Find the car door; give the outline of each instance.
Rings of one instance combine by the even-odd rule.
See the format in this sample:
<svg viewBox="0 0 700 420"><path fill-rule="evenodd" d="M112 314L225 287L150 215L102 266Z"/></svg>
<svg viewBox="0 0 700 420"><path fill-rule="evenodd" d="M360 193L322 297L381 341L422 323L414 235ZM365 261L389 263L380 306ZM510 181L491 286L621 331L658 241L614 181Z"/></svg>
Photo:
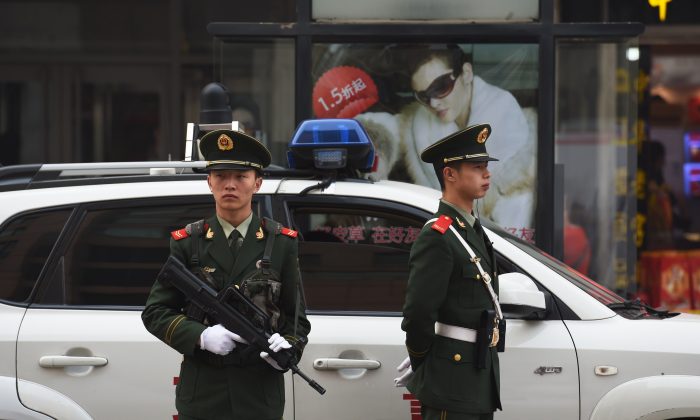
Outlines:
<svg viewBox="0 0 700 420"><path fill-rule="evenodd" d="M147 332L141 322L140 315L148 293L162 264L168 256L169 232L211 214L214 208L210 198L177 197L164 200L154 199L121 201L80 207L70 222L70 235L66 234L53 254L51 268L44 277L33 303L27 311L20 329L17 346L17 376L23 384L37 384L76 403L94 419L171 419L175 413L174 397L181 356ZM19 394L24 405L51 415L59 404L57 400L36 393L37 386L19 386Z"/></svg>
<svg viewBox="0 0 700 420"><path fill-rule="evenodd" d="M538 287L546 296L547 311L542 319L518 319L516 315L507 313L508 307L503 307L507 320L506 351L499 354L501 378L501 397L503 410L496 413L495 418L499 420L546 419L574 420L579 418L579 388L577 359L573 341L563 319L572 319L573 313L569 310L547 290L534 281ZM520 272L534 280L535 277L513 262L496 248L499 273ZM533 261L527 261L532 264L540 264Z"/></svg>
<svg viewBox="0 0 700 420"><path fill-rule="evenodd" d="M402 307L408 275L408 258L411 247L428 214L408 206L367 199L332 197L311 197L307 199L291 198L285 202L294 228L300 232L299 255L308 313L312 326L309 341L299 366L328 390L322 397L296 376L294 382L294 418L308 420L328 419L330 414L336 420L374 419L410 419L416 407L406 389L394 387L393 380L397 375L396 367L406 356L403 332L400 327Z"/></svg>
<svg viewBox="0 0 700 420"><path fill-rule="evenodd" d="M420 419L420 404L406 389L393 387L393 378L397 376L396 366L406 357L404 332L400 328L402 308L408 274L408 257L410 247L428 216L427 212L392 202L359 198L325 197L320 201L313 197L288 199L285 207L295 229L300 231L300 264L312 330L300 366L327 389L327 393L321 397L296 377L294 386L295 419L325 420L331 412L335 419ZM501 388L504 411L496 413L497 419L546 418L578 419L578 379L573 344L554 299L549 299L547 318L536 320L508 319L507 350L501 354ZM519 271L528 274L525 270L499 254L499 269L503 272Z"/></svg>
<svg viewBox="0 0 700 420"><path fill-rule="evenodd" d="M35 412L30 411L20 403L17 395L16 364L17 335L34 286L51 251L73 209L69 207L43 212L26 212L3 222L0 228L0 326L0 399L0 418L13 419L46 418Z"/></svg>

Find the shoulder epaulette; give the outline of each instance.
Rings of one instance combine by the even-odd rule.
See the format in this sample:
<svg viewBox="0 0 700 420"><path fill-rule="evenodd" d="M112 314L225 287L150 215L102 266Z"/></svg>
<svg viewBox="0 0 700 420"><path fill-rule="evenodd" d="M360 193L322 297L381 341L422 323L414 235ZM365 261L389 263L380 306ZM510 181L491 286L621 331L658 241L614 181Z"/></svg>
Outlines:
<svg viewBox="0 0 700 420"><path fill-rule="evenodd" d="M183 229L176 230L171 232L171 237L175 240L180 240L188 237L189 235L186 228L181 228Z"/></svg>
<svg viewBox="0 0 700 420"><path fill-rule="evenodd" d="M180 240L188 237L194 234L199 237L204 231L208 229L208 224L204 220L200 220L189 224L184 228L171 232L171 237L175 240Z"/></svg>
<svg viewBox="0 0 700 420"><path fill-rule="evenodd" d="M186 225L185 229L188 235L200 236L208 229L208 225L204 219L202 219L195 222L190 223Z"/></svg>
<svg viewBox="0 0 700 420"><path fill-rule="evenodd" d="M296 238L298 234L298 232L294 230L284 227L283 227L280 232L281 234L294 238Z"/></svg>
<svg viewBox="0 0 700 420"><path fill-rule="evenodd" d="M443 234L447 231L452 223L452 219L448 216L444 215L441 215L431 226L431 228Z"/></svg>
<svg viewBox="0 0 700 420"><path fill-rule="evenodd" d="M282 234L294 238L298 237L298 232L294 230L287 228L283 226L278 222L268 218L264 217L261 222L262 224L268 232L276 234Z"/></svg>

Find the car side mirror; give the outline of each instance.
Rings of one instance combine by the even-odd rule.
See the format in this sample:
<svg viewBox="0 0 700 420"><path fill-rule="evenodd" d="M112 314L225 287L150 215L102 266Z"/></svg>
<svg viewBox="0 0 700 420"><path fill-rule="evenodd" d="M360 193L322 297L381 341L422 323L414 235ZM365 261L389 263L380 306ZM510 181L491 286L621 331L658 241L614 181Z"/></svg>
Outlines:
<svg viewBox="0 0 700 420"><path fill-rule="evenodd" d="M547 307L544 293L538 289L534 281L526 275L516 272L512 272L499 275L498 279L499 283L499 301L503 312L506 318L527 319L544 319L546 314Z"/></svg>

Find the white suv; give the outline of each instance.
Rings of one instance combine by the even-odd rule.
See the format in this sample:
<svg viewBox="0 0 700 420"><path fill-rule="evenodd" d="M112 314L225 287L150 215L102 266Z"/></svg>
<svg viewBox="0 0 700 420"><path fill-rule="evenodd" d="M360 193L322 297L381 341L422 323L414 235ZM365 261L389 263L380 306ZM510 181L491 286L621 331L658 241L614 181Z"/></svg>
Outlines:
<svg viewBox="0 0 700 420"><path fill-rule="evenodd" d="M59 164L0 168L0 411L0 419L172 419L180 355L149 334L141 324L140 313L157 272L167 256L169 232L211 214L214 205L203 175L191 171L198 163L151 162L147 163ZM254 201L254 210L299 231L302 276L312 330L299 367L328 390L322 397L299 379L286 374L287 402L285 420L419 419L418 402L403 388L394 387L395 368L406 355L400 323L407 276L408 253L420 227L436 209L440 192L408 184L357 180L335 181L324 189L314 188L318 181L270 171ZM700 316L658 313L625 301L549 256L492 225L486 224L497 254L501 283L500 301L508 315L506 350L501 356L503 412L496 413L496 419L684 419L700 417Z"/></svg>

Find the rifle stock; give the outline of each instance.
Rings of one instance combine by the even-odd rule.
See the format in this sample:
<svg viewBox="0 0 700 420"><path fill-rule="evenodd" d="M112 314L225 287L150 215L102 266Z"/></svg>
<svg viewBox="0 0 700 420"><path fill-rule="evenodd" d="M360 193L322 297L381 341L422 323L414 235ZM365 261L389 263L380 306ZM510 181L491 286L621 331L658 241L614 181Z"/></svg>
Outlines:
<svg viewBox="0 0 700 420"><path fill-rule="evenodd" d="M268 338L273 334L269 328L269 320L266 314L236 288L231 286L218 293L184 266L178 259L170 256L158 274L157 280L165 284L169 284L181 291L188 299L192 303L206 313L209 318L214 320L229 330L237 333L251 345L262 351L267 352L272 359L283 369L288 369L298 375L320 394L324 394L327 390L303 373L299 368L292 349L285 349L273 353L269 348ZM255 315L262 325L257 325L239 310L232 302L238 302Z"/></svg>

